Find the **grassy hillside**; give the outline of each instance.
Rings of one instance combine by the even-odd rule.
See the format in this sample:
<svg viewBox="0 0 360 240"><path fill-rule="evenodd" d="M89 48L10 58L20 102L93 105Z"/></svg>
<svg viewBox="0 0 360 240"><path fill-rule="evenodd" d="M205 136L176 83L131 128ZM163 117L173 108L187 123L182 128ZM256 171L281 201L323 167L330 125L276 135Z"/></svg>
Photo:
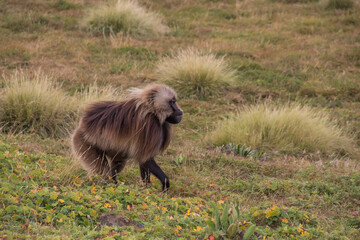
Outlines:
<svg viewBox="0 0 360 240"><path fill-rule="evenodd" d="M96 10L101 10L105 0L0 0L0 162L0 239L214 239L228 238L239 239L360 239L360 6L357 0L260 0L218 1L214 0L188 1L166 0L139 1L135 25L119 23L117 18L89 20ZM119 99L127 88L165 80L179 92L179 104L185 112L183 121L175 127L171 144L164 154L157 157L157 161L170 178L172 188L163 194L159 182L155 177L149 187L141 183L138 166L130 163L120 175L117 186L96 176L90 177L72 161L69 136L84 106L99 99ZM101 216L106 213L118 214L128 220L128 227L100 226ZM221 137L221 144L213 145L207 138L215 132ZM155 21L153 25L146 21L146 30L142 29L144 11ZM120 20L131 21L133 14L124 13ZM30 84L37 75L47 83ZM225 130L218 127L230 122L236 123ZM312 126L310 131L301 131L304 126ZM278 114L270 109L285 110ZM33 117L40 116L41 122Z"/></svg>

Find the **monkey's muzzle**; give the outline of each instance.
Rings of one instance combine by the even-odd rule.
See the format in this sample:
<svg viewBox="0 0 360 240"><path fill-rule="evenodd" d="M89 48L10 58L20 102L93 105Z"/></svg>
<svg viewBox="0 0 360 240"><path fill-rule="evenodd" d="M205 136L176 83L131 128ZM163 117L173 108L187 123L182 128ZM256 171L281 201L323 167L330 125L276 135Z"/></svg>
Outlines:
<svg viewBox="0 0 360 240"><path fill-rule="evenodd" d="M176 115L175 114L175 119L176 123L180 123L182 119L183 115L183 112L180 113Z"/></svg>

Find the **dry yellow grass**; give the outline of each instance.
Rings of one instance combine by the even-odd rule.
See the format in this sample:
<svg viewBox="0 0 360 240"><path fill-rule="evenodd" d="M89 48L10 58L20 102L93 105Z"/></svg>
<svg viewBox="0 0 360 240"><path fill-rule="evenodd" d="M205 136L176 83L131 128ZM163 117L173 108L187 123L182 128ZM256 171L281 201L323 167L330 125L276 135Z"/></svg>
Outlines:
<svg viewBox="0 0 360 240"><path fill-rule="evenodd" d="M230 84L235 80L235 72L228 66L223 57L218 58L213 54L208 54L192 49L185 50L181 50L171 56L163 58L157 66L157 74L159 79L174 87L182 97L188 97L204 99L214 95L218 95L221 91L221 89Z"/></svg>
<svg viewBox="0 0 360 240"><path fill-rule="evenodd" d="M120 90L110 85L104 86L105 87L99 86L96 82L90 85L84 90L76 92L75 97L77 98L78 104L80 111L88 104L94 102L100 101L117 100L121 99L123 92L120 88Z"/></svg>
<svg viewBox="0 0 360 240"><path fill-rule="evenodd" d="M22 71L16 71L8 77L4 76L5 87L2 91L2 96L0 99L0 120L3 131L12 132L35 132L45 137L60 137L67 136L69 131L72 127L77 116L77 103L62 90L59 86L55 84L51 76L46 75L39 70L32 74Z"/></svg>
<svg viewBox="0 0 360 240"><path fill-rule="evenodd" d="M82 24L90 31L97 33L101 33L105 35L113 34L114 35L120 32L126 35L130 35L139 37L148 36L155 36L164 34L169 31L169 28L163 24L159 15L150 11L139 5L136 1L128 0L118 0L118 1L99 6L89 10Z"/></svg>
<svg viewBox="0 0 360 240"><path fill-rule="evenodd" d="M215 145L221 145L229 143L243 144L266 151L277 151L285 153L294 154L300 153L304 151L308 153L315 153L319 151L324 154L347 154L351 155L356 153L356 149L352 138L345 135L343 130L333 122L329 118L327 114L321 111L297 105L290 105L281 107L265 104L248 107L220 123L216 130L208 135L208 140Z"/></svg>
<svg viewBox="0 0 360 240"><path fill-rule="evenodd" d="M76 92L75 96L70 96L57 84L52 76L46 74L40 70L33 73L26 72L26 71L17 70L7 76L3 76L5 83L5 88L1 90L2 96L0 99L0 125L3 131L16 133L23 132L34 132L44 137L67 137L72 130L77 120L79 115L86 105L92 102L107 100L115 100L121 98L121 91L111 86L101 87L95 83L86 88L85 90Z"/></svg>

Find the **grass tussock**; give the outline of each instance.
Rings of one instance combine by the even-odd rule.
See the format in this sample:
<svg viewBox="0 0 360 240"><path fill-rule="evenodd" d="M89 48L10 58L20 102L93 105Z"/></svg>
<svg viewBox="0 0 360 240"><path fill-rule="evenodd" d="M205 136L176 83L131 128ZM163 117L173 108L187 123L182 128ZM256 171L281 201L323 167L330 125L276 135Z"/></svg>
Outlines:
<svg viewBox="0 0 360 240"><path fill-rule="evenodd" d="M223 58L218 58L213 54L206 54L196 50L189 49L187 50L182 50L172 56L167 57L161 60L157 68L157 73L159 79L174 87L182 97L186 97L202 99L206 99L209 97L218 95L225 86L231 83L235 80L235 72L231 70Z"/></svg>
<svg viewBox="0 0 360 240"><path fill-rule="evenodd" d="M89 104L94 102L101 101L119 100L121 99L123 95L123 91L113 87L113 86L109 85L105 86L100 86L95 82L84 89L75 93L75 96L78 102L78 106L80 111L81 111Z"/></svg>
<svg viewBox="0 0 360 240"><path fill-rule="evenodd" d="M73 125L76 118L77 106L76 101L68 96L59 86L53 83L53 79L40 71L31 74L20 71L17 71L8 77L3 77L6 83L5 87L2 91L3 93L0 99L0 119L2 130L9 132L34 132L45 137L59 137L66 136L69 130Z"/></svg>
<svg viewBox="0 0 360 240"><path fill-rule="evenodd" d="M137 37L152 36L157 36L168 32L169 28L163 24L159 15L147 10L136 2L131 0L120 0L101 6L97 6L93 9L89 11L83 23L84 26L90 31L99 34L103 34L105 35L121 33Z"/></svg>
<svg viewBox="0 0 360 240"><path fill-rule="evenodd" d="M298 105L294 105L279 107L263 104L246 108L242 111L221 122L215 131L208 136L208 140L215 145L221 145L229 143L242 144L266 151L277 151L289 154L298 154L304 151L308 153L313 153L320 152L327 155L336 154L347 154L351 155L356 153L356 150L353 139L345 135L342 129L332 122L326 113L312 109L308 107L303 107Z"/></svg>
<svg viewBox="0 0 360 240"><path fill-rule="evenodd" d="M40 71L38 71L32 74L21 71L15 71L11 76L4 77L5 87L1 90L0 105L0 128L3 132L20 133L36 133L43 137L52 137L59 138L68 136L75 126L79 115L86 106L92 102L110 100L117 100L121 98L122 91L118 91L117 89L110 86L104 87L99 86L95 83L90 85L83 90L76 92L74 96L70 96L63 91L60 86L54 83L54 79Z"/></svg>
<svg viewBox="0 0 360 240"><path fill-rule="evenodd" d="M0 120L3 131L10 132L34 132L46 137L59 137L66 136L69 130L72 126L77 115L77 105L74 100L65 94L58 85L54 84L52 78L44 74L40 71L31 74L20 71L17 71L8 77L4 77L5 83L5 87L2 91L0 102Z"/></svg>

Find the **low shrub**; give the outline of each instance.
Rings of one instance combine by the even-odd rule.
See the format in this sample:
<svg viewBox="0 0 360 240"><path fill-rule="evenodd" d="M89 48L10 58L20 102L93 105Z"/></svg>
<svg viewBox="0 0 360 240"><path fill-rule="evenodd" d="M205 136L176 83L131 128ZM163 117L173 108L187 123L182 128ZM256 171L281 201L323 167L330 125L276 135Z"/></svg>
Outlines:
<svg viewBox="0 0 360 240"><path fill-rule="evenodd" d="M218 58L212 54L206 54L196 50L190 49L178 51L178 53L161 60L157 68L158 79L174 87L181 96L186 97L202 99L206 99L212 96L218 95L224 87L235 80L235 72L230 69L224 59L225 58Z"/></svg>

